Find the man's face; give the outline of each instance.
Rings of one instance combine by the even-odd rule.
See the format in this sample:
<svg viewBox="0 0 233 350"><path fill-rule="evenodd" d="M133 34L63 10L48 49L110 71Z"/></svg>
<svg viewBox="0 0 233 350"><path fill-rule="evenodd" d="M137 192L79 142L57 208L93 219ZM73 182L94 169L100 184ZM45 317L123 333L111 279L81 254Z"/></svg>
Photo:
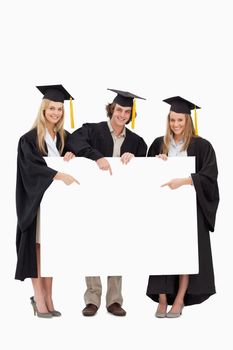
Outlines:
<svg viewBox="0 0 233 350"><path fill-rule="evenodd" d="M113 112L111 120L112 125L120 126L124 126L129 120L131 116L131 107L123 107L118 104L116 104L116 105Z"/></svg>

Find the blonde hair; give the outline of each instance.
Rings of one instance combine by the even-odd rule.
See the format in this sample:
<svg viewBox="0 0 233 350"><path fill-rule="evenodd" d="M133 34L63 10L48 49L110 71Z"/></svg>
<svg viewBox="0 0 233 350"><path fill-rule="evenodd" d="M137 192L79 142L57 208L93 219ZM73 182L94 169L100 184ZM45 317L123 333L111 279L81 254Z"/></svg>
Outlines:
<svg viewBox="0 0 233 350"><path fill-rule="evenodd" d="M37 116L37 117L32 127L32 128L36 128L37 132L37 143L39 150L42 154L46 154L45 142L46 122L45 115L45 111L49 106L49 104L51 101L47 99L43 99L40 106ZM62 153L64 148L65 140L64 119L64 108L62 117L58 122L55 127L55 132L59 134L61 142L59 149L60 154Z"/></svg>
<svg viewBox="0 0 233 350"><path fill-rule="evenodd" d="M187 114L185 114L186 121L183 136L184 144L182 148L182 150L187 150L188 147L192 138L197 136L195 134L195 129L193 123L191 115ZM172 136L174 136L170 126L170 114L171 112L168 113L167 120L166 133L164 137L162 149L162 153L167 155L168 154L171 137Z"/></svg>

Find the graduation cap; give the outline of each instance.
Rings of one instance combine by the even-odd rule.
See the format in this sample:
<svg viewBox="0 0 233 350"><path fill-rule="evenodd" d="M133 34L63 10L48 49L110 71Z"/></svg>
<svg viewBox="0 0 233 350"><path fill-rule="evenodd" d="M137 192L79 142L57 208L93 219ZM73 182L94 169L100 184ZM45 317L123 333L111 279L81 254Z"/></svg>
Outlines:
<svg viewBox="0 0 233 350"><path fill-rule="evenodd" d="M114 99L112 103L116 103L124 107L132 107L132 115L131 126L133 129L135 125L136 107L136 98L146 100L145 98L138 96L129 92L113 89L109 89L108 87L108 90L112 91L118 94L117 95Z"/></svg>
<svg viewBox="0 0 233 350"><path fill-rule="evenodd" d="M171 111L178 113L182 113L191 115L191 110L195 109L194 110L194 120L195 134L198 135L197 119L197 115L196 110L202 108L189 101L179 96L175 96L175 97L168 98L163 100L165 102L171 105L170 110Z"/></svg>
<svg viewBox="0 0 233 350"><path fill-rule="evenodd" d="M73 105L72 100L74 100L74 99L63 86L59 84L60 85L50 85L40 86L36 86L43 95L43 99L47 99L56 102L60 102L64 103L64 100L69 100L70 102L70 116L71 128L74 128L74 122L73 109Z"/></svg>

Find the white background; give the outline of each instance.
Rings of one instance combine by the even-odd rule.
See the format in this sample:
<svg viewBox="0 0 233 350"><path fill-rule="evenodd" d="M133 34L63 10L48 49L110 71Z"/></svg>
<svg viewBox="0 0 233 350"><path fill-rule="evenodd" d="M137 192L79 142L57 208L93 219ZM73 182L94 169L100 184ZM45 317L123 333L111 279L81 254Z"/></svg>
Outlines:
<svg viewBox="0 0 233 350"><path fill-rule="evenodd" d="M141 348L152 348L160 345L165 349L174 348L180 349L218 346L227 347L230 335L228 316L232 315L231 293L232 289L232 230L230 224L232 189L231 183L232 85L232 35L233 31L231 1L173 1L123 0L75 1L67 0L13 1L1 1L0 10L1 58L1 144L2 157L1 180L2 241L0 247L1 265L1 314L2 324L0 341L6 350L16 346L22 349L49 347L85 348L114 349L134 347ZM183 316L176 320L159 320L154 317L155 304L145 296L147 277L137 279L137 273L129 279L123 281L124 305L128 312L127 317L122 319L110 317L102 306L95 318L86 319L81 316L85 286L83 276L70 276L68 272L66 279L56 279L54 285L54 298L57 306L63 313L63 318L49 321L33 318L29 298L32 292L30 282L21 283L14 280L15 262L15 229L16 223L14 197L15 193L16 151L18 138L30 128L36 116L42 97L34 85L62 83L75 98L74 110L77 128L84 122L105 120L105 104L112 101L114 94L106 90L107 87L131 91L148 99L137 102L136 130L150 144L155 137L163 134L168 107L161 99L180 94L203 108L198 112L199 133L214 145L218 159L221 202L217 218L216 232L211 234L217 293L203 304L185 308Z"/></svg>

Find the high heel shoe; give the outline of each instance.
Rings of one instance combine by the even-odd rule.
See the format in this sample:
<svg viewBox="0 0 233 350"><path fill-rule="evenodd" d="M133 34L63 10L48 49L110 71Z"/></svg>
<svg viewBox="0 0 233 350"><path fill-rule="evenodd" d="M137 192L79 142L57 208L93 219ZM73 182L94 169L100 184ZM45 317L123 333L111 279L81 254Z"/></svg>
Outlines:
<svg viewBox="0 0 233 350"><path fill-rule="evenodd" d="M165 318L167 314L166 311L164 312L157 311L159 310L159 305L156 311L155 316L158 318Z"/></svg>
<svg viewBox="0 0 233 350"><path fill-rule="evenodd" d="M182 311L184 307L184 305L182 305L179 312L176 313L169 311L166 316L168 318L177 318L181 316L182 315Z"/></svg>
<svg viewBox="0 0 233 350"><path fill-rule="evenodd" d="M33 307L34 315L40 318L52 318L53 316L51 312L46 313L42 313L38 311L36 303L34 299L34 297L31 297L30 299L32 307Z"/></svg>
<svg viewBox="0 0 233 350"><path fill-rule="evenodd" d="M50 311L49 309L49 313L51 313L53 317L60 317L62 315L61 312L60 312L56 310Z"/></svg>

